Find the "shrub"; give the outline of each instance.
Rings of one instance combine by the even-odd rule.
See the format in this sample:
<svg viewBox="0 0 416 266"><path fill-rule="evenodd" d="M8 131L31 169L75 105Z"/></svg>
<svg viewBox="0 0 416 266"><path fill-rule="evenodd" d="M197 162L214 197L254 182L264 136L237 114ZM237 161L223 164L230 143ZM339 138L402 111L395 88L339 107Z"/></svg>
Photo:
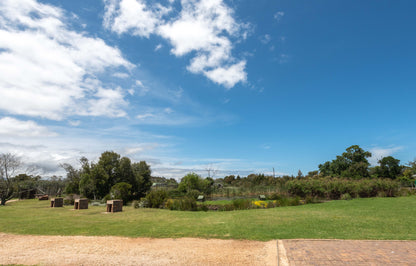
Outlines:
<svg viewBox="0 0 416 266"><path fill-rule="evenodd" d="M288 206L297 206L301 204L300 197L296 196L297 197L290 198L288 202Z"/></svg>
<svg viewBox="0 0 416 266"><path fill-rule="evenodd" d="M198 211L205 211L205 212L209 210L208 206L204 204L200 204L202 205L198 205Z"/></svg>
<svg viewBox="0 0 416 266"><path fill-rule="evenodd" d="M235 210L241 210L250 209L251 205L251 200L247 199L236 199L232 201L232 204Z"/></svg>
<svg viewBox="0 0 416 266"><path fill-rule="evenodd" d="M340 198L342 200L352 200L352 196L348 193L344 193L346 194L342 194Z"/></svg>
<svg viewBox="0 0 416 266"><path fill-rule="evenodd" d="M375 197L381 192L383 192L385 196L392 197L398 194L399 183L389 179L370 179L352 180L337 178L322 178L316 179L308 178L306 179L288 181L287 184L288 191L293 195L303 197L315 197L331 199L339 199L344 194L348 193L352 197Z"/></svg>
<svg viewBox="0 0 416 266"><path fill-rule="evenodd" d="M167 200L166 205L167 208L171 210L191 211L196 211L199 209L198 208L195 198L185 197L184 198L176 199L171 199ZM209 208L205 209L208 210L208 209Z"/></svg>
<svg viewBox="0 0 416 266"><path fill-rule="evenodd" d="M126 205L131 196L131 191L132 185L128 183L124 182L119 182L121 183L117 183L113 186L112 187L110 191L111 199L121 199L123 200L123 204Z"/></svg>
<svg viewBox="0 0 416 266"><path fill-rule="evenodd" d="M140 208L140 201L136 200L133 200L131 206L135 208Z"/></svg>
<svg viewBox="0 0 416 266"><path fill-rule="evenodd" d="M267 203L266 201L256 200L257 201L253 201L253 205L257 208L265 208L267 207Z"/></svg>
<svg viewBox="0 0 416 266"><path fill-rule="evenodd" d="M74 194L68 194L64 199L64 205L74 205L75 200L74 198Z"/></svg>
<svg viewBox="0 0 416 266"><path fill-rule="evenodd" d="M196 200L201 193L200 191L193 189L192 189L188 191L187 190L186 197L192 198Z"/></svg>
<svg viewBox="0 0 416 266"><path fill-rule="evenodd" d="M148 193L145 199L147 202L146 206L144 207L155 208L163 208L163 206L165 202L168 197L168 192L167 194L166 190L161 189L159 190L154 190Z"/></svg>

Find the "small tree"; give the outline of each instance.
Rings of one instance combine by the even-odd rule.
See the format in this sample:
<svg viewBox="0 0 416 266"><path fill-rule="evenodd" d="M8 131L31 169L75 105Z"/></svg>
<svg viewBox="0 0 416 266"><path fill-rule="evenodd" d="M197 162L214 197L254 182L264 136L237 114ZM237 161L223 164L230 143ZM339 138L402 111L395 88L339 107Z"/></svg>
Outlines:
<svg viewBox="0 0 416 266"><path fill-rule="evenodd" d="M178 190L185 193L190 191L193 190L197 190L201 191L202 183L202 179L198 174L194 173L188 173L187 175L182 178L178 188Z"/></svg>
<svg viewBox="0 0 416 266"><path fill-rule="evenodd" d="M6 154L0 154L0 204L5 206L6 201L12 198L14 191L13 181L12 178L18 168L21 164L21 161L14 155L8 153Z"/></svg>
<svg viewBox="0 0 416 266"><path fill-rule="evenodd" d="M126 205L131 196L131 191L132 185L125 182L121 182L116 184L111 188L110 193L112 199L122 199L124 204L125 205Z"/></svg>

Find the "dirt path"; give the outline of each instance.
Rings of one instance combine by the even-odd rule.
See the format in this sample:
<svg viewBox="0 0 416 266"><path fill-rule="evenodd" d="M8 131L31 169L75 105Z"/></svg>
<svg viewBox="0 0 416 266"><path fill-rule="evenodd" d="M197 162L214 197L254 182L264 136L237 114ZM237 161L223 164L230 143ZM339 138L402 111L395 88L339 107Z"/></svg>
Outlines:
<svg viewBox="0 0 416 266"><path fill-rule="evenodd" d="M276 241L265 242L240 240L211 240L186 238L176 239L128 238L122 237L98 237L76 236L40 236L16 235L0 233L0 264L49 265L277 265L277 254Z"/></svg>
<svg viewBox="0 0 416 266"><path fill-rule="evenodd" d="M281 266L298 265L415 265L416 257L416 241L383 241L339 240L277 240L266 242L239 240L196 239L192 238L169 239L111 237L63 236L43 236L17 235L0 233L0 265L7 264L42 265L277 265Z"/></svg>

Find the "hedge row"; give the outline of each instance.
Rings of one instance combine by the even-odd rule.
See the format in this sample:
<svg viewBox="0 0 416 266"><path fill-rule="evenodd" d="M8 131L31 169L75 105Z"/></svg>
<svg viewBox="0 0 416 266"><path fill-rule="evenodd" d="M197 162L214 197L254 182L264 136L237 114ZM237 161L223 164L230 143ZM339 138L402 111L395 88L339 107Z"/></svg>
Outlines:
<svg viewBox="0 0 416 266"><path fill-rule="evenodd" d="M352 180L337 178L311 178L307 179L304 179L288 181L286 185L289 193L296 196L305 197L316 197L330 199L341 199L341 195L348 194L353 198L360 197L371 197L382 196L393 197L398 194L399 187L399 183L390 179L370 179Z"/></svg>

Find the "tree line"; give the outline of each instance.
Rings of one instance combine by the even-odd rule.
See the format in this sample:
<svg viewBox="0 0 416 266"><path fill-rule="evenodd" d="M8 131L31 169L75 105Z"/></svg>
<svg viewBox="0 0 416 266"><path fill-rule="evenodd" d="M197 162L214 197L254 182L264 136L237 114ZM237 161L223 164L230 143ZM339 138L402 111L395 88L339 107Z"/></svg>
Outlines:
<svg viewBox="0 0 416 266"><path fill-rule="evenodd" d="M22 164L19 158L12 154L0 154L0 202L3 206L7 200L13 197L29 197L36 193L43 193L53 195L64 193L81 195L94 200L101 199L122 198L125 202L133 200L139 200L149 194L153 183L156 184L156 188L162 187L171 191L172 196L190 195L195 196L201 194L209 195L225 187L236 187L244 189L249 189L257 187L284 187L290 180L299 180L307 178L340 178L353 180L383 178L398 180L404 185L411 186L416 176L416 159L405 165L401 165L399 160L391 156L382 157L376 166L371 166L368 160L372 155L370 151L366 151L357 145L352 145L334 159L318 165L318 170L310 171L306 176L299 170L297 176L284 176L278 177L261 174L251 174L245 177L231 175L215 179L209 176L204 178L194 173L190 173L183 177L179 183L174 179L167 179L163 177L152 177L150 167L145 161L133 162L128 157L122 157L114 151L106 151L102 153L97 162L91 162L83 156L79 161L81 165L78 169L69 164L61 165L66 172L66 178L54 177L47 179L18 172Z"/></svg>

